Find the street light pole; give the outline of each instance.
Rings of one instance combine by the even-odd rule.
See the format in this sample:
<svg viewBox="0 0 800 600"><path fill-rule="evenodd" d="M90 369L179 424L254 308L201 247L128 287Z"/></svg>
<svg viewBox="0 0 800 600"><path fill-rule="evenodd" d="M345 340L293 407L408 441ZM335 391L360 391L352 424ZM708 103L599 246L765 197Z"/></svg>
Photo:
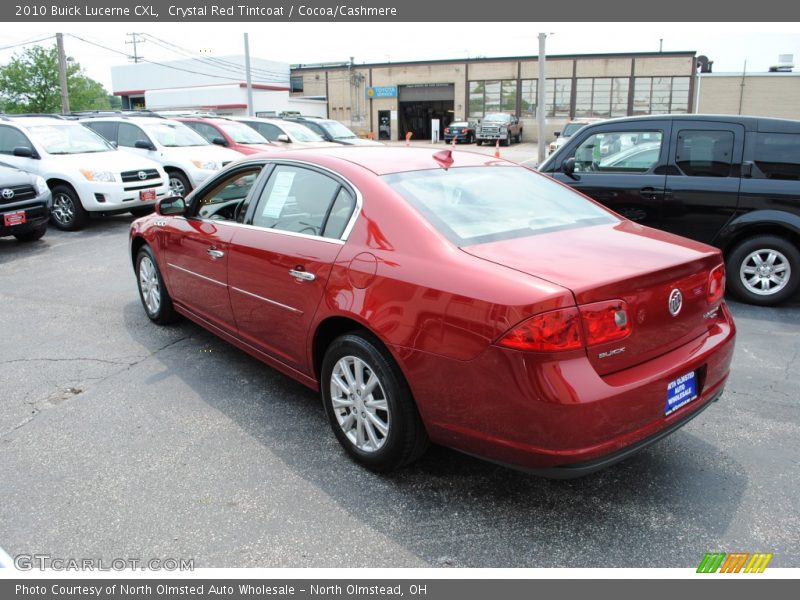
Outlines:
<svg viewBox="0 0 800 600"><path fill-rule="evenodd" d="M537 121L538 137L537 141L538 151L538 163L541 164L545 158L546 134L546 115L545 111L546 71L545 67L546 63L545 41L547 36L545 33L538 33L539 44L538 67L537 100Z"/></svg>
<svg viewBox="0 0 800 600"><path fill-rule="evenodd" d="M248 33L244 33L245 66L246 78L247 100L247 116L254 116L253 97L251 70L250 62L249 39Z"/></svg>
<svg viewBox="0 0 800 600"><path fill-rule="evenodd" d="M67 64L63 41L63 33L57 33L56 36L58 56L58 64L59 78L61 93L62 114L68 114L70 111L69 96L67 82L67 74L66 70Z"/></svg>

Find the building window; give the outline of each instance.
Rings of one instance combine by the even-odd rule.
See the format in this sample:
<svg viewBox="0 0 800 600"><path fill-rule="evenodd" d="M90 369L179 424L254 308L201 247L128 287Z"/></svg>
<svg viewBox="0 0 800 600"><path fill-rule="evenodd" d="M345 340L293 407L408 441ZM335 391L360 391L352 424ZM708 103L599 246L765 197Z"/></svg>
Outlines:
<svg viewBox="0 0 800 600"><path fill-rule="evenodd" d="M690 77L636 77L634 83L633 115L680 113L687 113L689 104L689 91Z"/></svg>
<svg viewBox="0 0 800 600"><path fill-rule="evenodd" d="M517 80L489 80L485 81L469 81L469 116L481 118L487 113L496 112L504 112L516 114L517 104Z"/></svg>
<svg viewBox="0 0 800 600"><path fill-rule="evenodd" d="M548 117L570 117L572 84L572 79L546 79L545 103L546 113Z"/></svg>
<svg viewBox="0 0 800 600"><path fill-rule="evenodd" d="M607 118L614 116L627 116L629 82L629 78L577 78L575 117L584 117Z"/></svg>
<svg viewBox="0 0 800 600"><path fill-rule="evenodd" d="M304 89L304 81L303 76L292 76L290 79L290 89L292 93L299 92L303 93Z"/></svg>
<svg viewBox="0 0 800 600"><path fill-rule="evenodd" d="M537 79L521 80L521 116L526 117L535 117L538 98Z"/></svg>

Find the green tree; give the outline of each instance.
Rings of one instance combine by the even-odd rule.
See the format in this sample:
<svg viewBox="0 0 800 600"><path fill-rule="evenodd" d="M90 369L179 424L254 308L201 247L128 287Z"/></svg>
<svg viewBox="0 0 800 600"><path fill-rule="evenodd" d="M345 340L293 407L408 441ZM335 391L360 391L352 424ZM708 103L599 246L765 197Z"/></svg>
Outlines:
<svg viewBox="0 0 800 600"><path fill-rule="evenodd" d="M61 113L61 100L58 73L58 56L56 47L30 46L14 56L9 63L0 67L0 111L8 113ZM111 107L108 93L100 83L86 76L78 62L67 62L67 82L71 110L107 109Z"/></svg>

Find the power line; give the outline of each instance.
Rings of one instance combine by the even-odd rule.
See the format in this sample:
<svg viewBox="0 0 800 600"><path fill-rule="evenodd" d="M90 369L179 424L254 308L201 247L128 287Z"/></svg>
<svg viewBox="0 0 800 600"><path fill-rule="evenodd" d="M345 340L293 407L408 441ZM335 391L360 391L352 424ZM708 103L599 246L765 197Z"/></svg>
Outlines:
<svg viewBox="0 0 800 600"><path fill-rule="evenodd" d="M13 48L30 44L34 44L43 41L53 39L55 38L55 35L51 35L44 37L25 41L1 47L0 46L0 51L11 49Z"/></svg>
<svg viewBox="0 0 800 600"><path fill-rule="evenodd" d="M139 63L143 58L138 53L138 44L146 41L137 37L142 34L134 32L133 33L129 33L125 34L132 39L124 43L133 45L133 57L134 63Z"/></svg>

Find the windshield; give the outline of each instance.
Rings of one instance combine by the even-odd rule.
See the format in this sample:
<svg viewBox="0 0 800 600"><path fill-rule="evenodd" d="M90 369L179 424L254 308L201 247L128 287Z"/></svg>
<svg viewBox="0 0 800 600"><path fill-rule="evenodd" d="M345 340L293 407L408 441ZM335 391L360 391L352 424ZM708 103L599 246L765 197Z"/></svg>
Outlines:
<svg viewBox="0 0 800 600"><path fill-rule="evenodd" d="M564 128L562 132L562 137L569 137L586 125L585 123L568 123Z"/></svg>
<svg viewBox="0 0 800 600"><path fill-rule="evenodd" d="M288 122L286 122L281 124L285 131L295 140L301 142L324 142L323 138L306 127L299 124Z"/></svg>
<svg viewBox="0 0 800 600"><path fill-rule="evenodd" d="M255 130L244 124L236 122L226 122L216 123L223 130L238 144L269 144L268 140Z"/></svg>
<svg viewBox="0 0 800 600"><path fill-rule="evenodd" d="M487 122L508 122L511 120L511 116L507 114L501 113L490 113L485 116L484 121Z"/></svg>
<svg viewBox="0 0 800 600"><path fill-rule="evenodd" d="M56 125L29 126L27 130L31 135L44 149L47 153L55 155L104 152L115 150L112 146L96 133L79 124L60 124Z"/></svg>
<svg viewBox="0 0 800 600"><path fill-rule="evenodd" d="M148 123L145 127L150 134L155 138L160 145L167 147L202 146L211 144L197 133L182 123L164 122Z"/></svg>
<svg viewBox="0 0 800 600"><path fill-rule="evenodd" d="M517 166L488 166L414 171L388 175L383 178L430 222L436 229L456 245L461 246L516 238L558 230L617 222L617 218L578 194L546 177Z"/></svg>
<svg viewBox="0 0 800 600"><path fill-rule="evenodd" d="M340 123L336 121L325 121L318 124L320 126L334 139L348 139L357 137L356 134Z"/></svg>

